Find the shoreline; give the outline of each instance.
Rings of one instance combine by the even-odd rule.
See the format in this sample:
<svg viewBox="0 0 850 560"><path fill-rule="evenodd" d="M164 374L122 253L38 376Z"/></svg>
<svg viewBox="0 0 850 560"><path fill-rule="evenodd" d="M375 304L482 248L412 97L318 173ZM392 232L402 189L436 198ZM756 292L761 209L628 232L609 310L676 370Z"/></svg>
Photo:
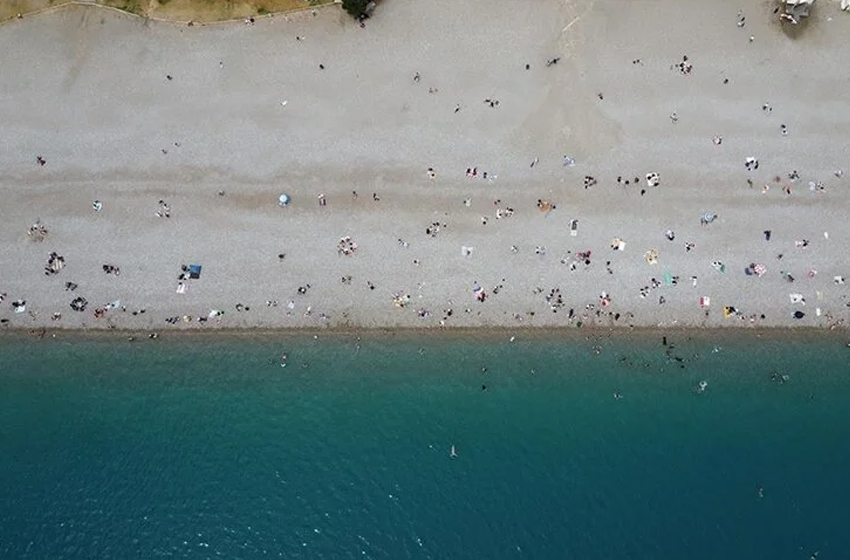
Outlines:
<svg viewBox="0 0 850 560"><path fill-rule="evenodd" d="M126 329L0 329L0 342L38 339L58 341L103 340L133 342L185 341L194 339L215 340L268 340L276 338L323 340L352 339L358 341L410 341L414 340L468 342L501 340L506 343L545 342L594 342L609 339L636 342L669 337L671 341L716 339L727 343L739 340L791 341L798 342L829 340L850 348L850 338L844 329L826 330L810 327L762 327L748 328L726 327L686 328L681 327L587 328L561 327L457 327L446 329L421 328L325 329L297 328L261 329L186 329L153 331ZM151 340L150 335L156 333L156 337Z"/></svg>

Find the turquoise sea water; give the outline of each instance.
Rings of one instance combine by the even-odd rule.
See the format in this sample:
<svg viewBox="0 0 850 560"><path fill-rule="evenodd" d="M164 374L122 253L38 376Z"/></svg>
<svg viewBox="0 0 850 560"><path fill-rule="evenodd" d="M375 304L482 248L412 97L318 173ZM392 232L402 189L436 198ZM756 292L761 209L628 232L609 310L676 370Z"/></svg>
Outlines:
<svg viewBox="0 0 850 560"><path fill-rule="evenodd" d="M839 340L760 340L749 333L691 340L670 333L666 350L659 336L589 340L481 338L366 338L358 344L353 337L184 338L176 340L0 340L0 553L2 559L292 558L555 559L808 559L817 552L817 559L850 558L850 350ZM282 350L289 354L286 369L277 363ZM704 393L693 391L700 381L708 381Z"/></svg>

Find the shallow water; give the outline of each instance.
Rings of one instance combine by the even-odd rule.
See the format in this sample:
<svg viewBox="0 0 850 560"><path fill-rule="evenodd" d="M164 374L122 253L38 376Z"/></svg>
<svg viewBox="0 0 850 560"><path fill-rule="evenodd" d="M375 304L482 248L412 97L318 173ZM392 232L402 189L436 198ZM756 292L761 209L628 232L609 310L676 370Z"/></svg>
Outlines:
<svg viewBox="0 0 850 560"><path fill-rule="evenodd" d="M369 338L357 343L352 337L187 338L130 343L114 340L0 341L0 528L0 558L15 558L579 558L744 558L803 559L820 550L819 560L846 557L850 458L850 380L849 351L837 340L758 339L747 333L713 340L668 336L672 351L656 337L617 337L595 341L546 337L509 343L507 337L442 339L434 337ZM287 368L278 365L281 351L288 352ZM703 379L708 384L701 395L694 390Z"/></svg>

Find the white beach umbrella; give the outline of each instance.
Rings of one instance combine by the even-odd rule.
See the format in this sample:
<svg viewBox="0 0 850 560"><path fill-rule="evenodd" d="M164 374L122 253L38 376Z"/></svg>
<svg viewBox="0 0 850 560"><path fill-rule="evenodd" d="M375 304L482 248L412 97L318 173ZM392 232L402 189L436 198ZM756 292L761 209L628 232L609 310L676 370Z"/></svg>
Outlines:
<svg viewBox="0 0 850 560"><path fill-rule="evenodd" d="M282 207L285 207L289 205L291 200L290 196L284 193L279 196L278 204Z"/></svg>

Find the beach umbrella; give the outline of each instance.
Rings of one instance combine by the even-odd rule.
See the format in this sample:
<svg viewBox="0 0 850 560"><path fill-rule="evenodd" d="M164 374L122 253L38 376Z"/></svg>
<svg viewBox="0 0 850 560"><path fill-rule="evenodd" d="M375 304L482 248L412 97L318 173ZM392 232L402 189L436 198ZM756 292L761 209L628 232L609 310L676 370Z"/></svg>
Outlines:
<svg viewBox="0 0 850 560"><path fill-rule="evenodd" d="M762 264L757 264L753 267L753 271L759 276L761 276L766 273L766 267Z"/></svg>
<svg viewBox="0 0 850 560"><path fill-rule="evenodd" d="M291 199L289 195L284 193L279 196L279 206L284 207L288 206L290 203Z"/></svg>
<svg viewBox="0 0 850 560"><path fill-rule="evenodd" d="M701 225L702 224L709 224L713 222L717 217L717 215L711 212L704 212L700 218Z"/></svg>
<svg viewBox="0 0 850 560"><path fill-rule="evenodd" d="M801 311L796 311L793 313L793 317L796 319L800 319L804 317L805 315L805 313Z"/></svg>

